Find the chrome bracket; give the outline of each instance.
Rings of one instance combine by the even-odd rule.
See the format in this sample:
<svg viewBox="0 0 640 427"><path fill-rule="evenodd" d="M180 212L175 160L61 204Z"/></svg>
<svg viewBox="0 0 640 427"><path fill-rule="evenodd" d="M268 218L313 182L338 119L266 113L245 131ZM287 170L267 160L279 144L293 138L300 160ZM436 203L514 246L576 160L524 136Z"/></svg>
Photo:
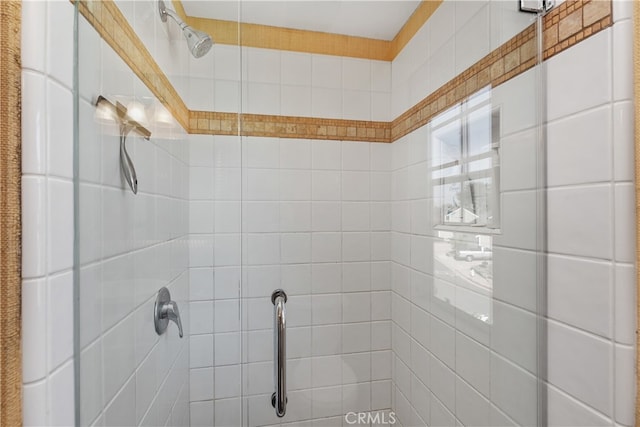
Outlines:
<svg viewBox="0 0 640 427"><path fill-rule="evenodd" d="M548 11L552 9L555 5L555 0L519 0L519 10L523 12L532 13L543 13Z"/></svg>

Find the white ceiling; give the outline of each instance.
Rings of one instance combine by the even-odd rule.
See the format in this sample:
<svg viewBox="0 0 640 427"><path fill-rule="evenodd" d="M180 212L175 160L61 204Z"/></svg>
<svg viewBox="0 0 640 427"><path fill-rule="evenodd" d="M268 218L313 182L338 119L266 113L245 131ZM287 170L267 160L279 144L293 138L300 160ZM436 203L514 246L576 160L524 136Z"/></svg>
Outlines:
<svg viewBox="0 0 640 427"><path fill-rule="evenodd" d="M183 0L185 11L189 16L232 21L236 21L240 14L242 22L347 35L386 40L392 40L419 4L421 1L399 0L386 1L302 0L276 1L267 0L257 1L221 1Z"/></svg>

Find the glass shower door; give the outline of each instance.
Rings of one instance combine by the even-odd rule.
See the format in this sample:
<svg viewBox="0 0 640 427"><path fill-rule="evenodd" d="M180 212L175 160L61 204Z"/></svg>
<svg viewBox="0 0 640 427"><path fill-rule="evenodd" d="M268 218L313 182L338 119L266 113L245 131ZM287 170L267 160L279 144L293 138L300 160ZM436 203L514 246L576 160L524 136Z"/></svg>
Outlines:
<svg viewBox="0 0 640 427"><path fill-rule="evenodd" d="M390 61L329 55L315 51L295 52L254 46L250 34L242 38L242 237L243 425L390 425L544 425L544 398L540 379L545 374L544 316L544 141L541 129L543 94L540 64L540 17L518 10L517 2L443 2L407 45ZM280 288L286 293L286 415L279 417L272 404L277 382L273 293ZM285 13L301 4L241 3L241 17L257 17L265 7ZM386 142L362 136L357 127L384 121L390 132ZM355 128L349 137L336 131L341 125ZM306 136L298 130L303 126L314 127Z"/></svg>

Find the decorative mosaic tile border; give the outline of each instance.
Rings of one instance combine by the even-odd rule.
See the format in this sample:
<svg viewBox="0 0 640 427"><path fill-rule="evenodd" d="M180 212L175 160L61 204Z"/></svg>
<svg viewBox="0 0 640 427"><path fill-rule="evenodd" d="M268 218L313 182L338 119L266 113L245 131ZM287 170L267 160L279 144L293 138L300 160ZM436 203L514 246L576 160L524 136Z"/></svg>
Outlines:
<svg viewBox="0 0 640 427"><path fill-rule="evenodd" d="M190 133L203 134L238 135L238 129L242 129L241 134L248 136L290 138L336 140L342 140L386 143L390 141L391 131L389 122L359 121L271 115L224 113L201 111L190 111Z"/></svg>
<svg viewBox="0 0 640 427"><path fill-rule="evenodd" d="M290 138L349 140L376 142L392 142L429 122L433 117L487 85L497 86L530 69L537 63L536 28L533 24L473 65L391 122L354 121L286 116L190 111L160 69L112 0L79 0L81 12L103 37L150 89L189 133L279 137ZM611 0L567 0L547 14L543 20L544 38L543 59L547 59L612 25Z"/></svg>

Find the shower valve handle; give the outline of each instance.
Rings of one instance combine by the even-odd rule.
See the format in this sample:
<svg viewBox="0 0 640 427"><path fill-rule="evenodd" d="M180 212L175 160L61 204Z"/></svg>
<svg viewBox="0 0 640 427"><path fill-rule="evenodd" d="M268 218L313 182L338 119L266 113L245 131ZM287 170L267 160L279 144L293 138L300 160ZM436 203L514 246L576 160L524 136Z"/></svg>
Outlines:
<svg viewBox="0 0 640 427"><path fill-rule="evenodd" d="M154 319L155 329L158 335L163 334L167 329L169 321L173 321L178 326L180 339L183 337L183 329L180 314L177 303L171 300L171 297L169 291L166 287L162 287L158 293L154 309Z"/></svg>

